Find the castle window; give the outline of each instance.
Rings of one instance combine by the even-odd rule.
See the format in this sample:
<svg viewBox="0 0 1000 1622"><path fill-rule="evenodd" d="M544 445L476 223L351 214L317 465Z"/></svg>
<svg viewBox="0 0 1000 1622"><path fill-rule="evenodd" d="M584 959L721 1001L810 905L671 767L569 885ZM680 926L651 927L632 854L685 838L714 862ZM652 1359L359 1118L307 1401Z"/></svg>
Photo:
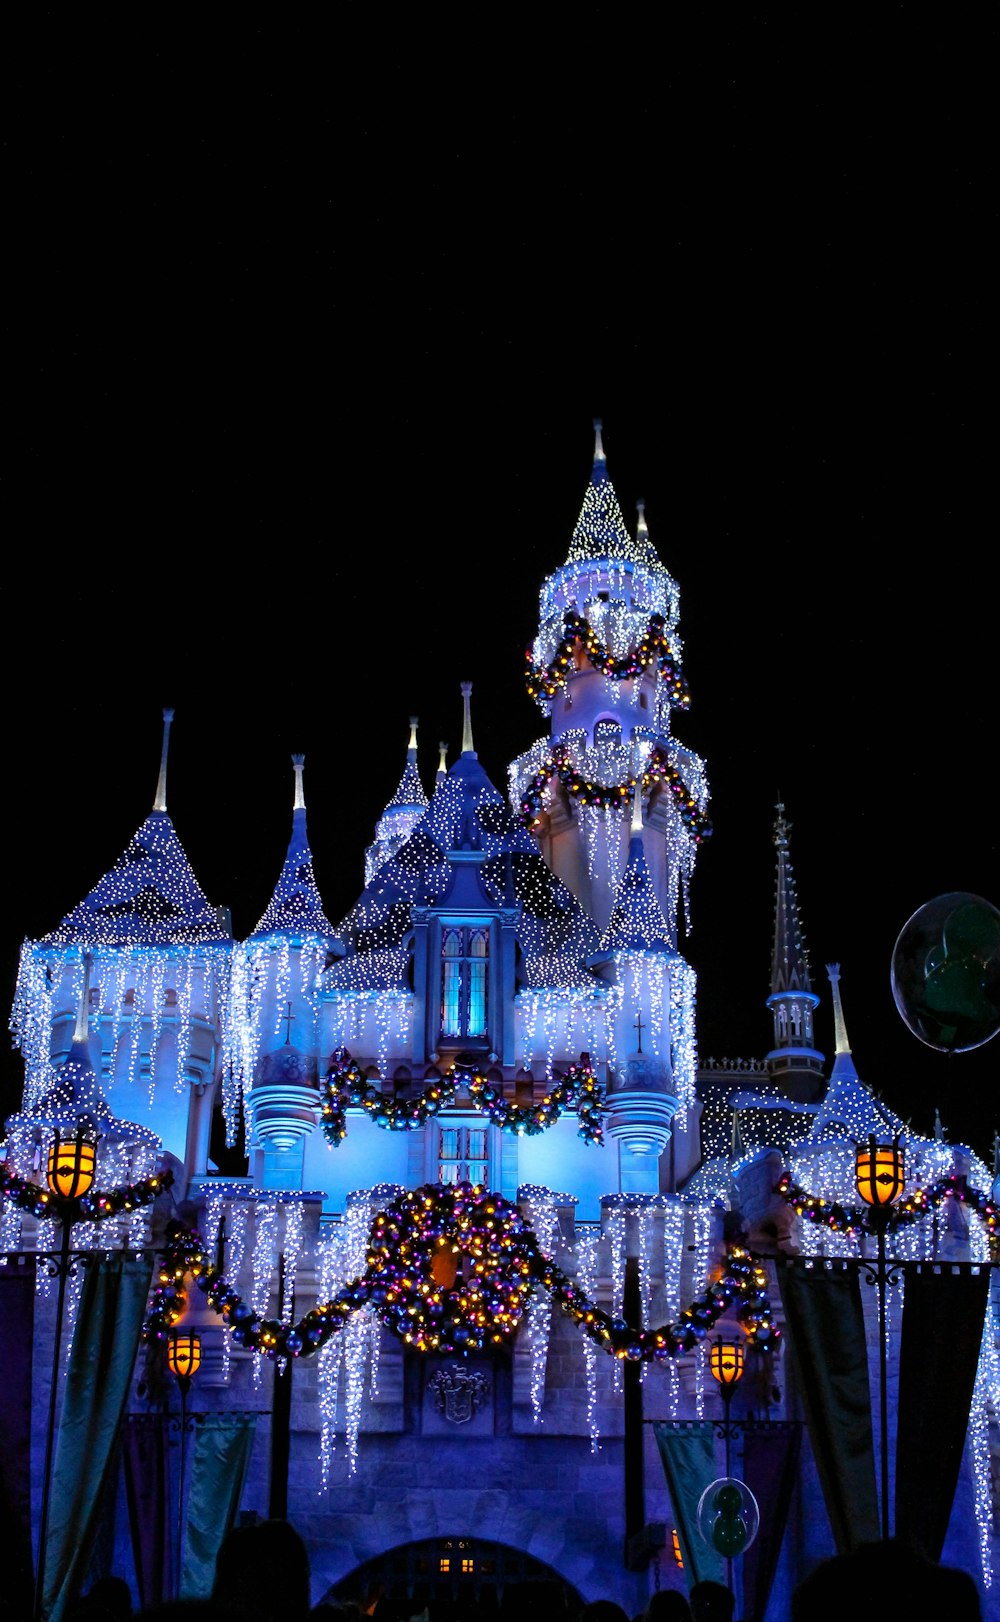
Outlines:
<svg viewBox="0 0 1000 1622"><path fill-rule="evenodd" d="M487 1035L487 1012L489 937L489 927L449 926L442 930L441 1035L445 1038L479 1038Z"/></svg>
<svg viewBox="0 0 1000 1622"><path fill-rule="evenodd" d="M488 1140L486 1127L451 1126L443 1125L439 1128L438 1153L438 1182L445 1185L453 1185L461 1182L488 1183Z"/></svg>

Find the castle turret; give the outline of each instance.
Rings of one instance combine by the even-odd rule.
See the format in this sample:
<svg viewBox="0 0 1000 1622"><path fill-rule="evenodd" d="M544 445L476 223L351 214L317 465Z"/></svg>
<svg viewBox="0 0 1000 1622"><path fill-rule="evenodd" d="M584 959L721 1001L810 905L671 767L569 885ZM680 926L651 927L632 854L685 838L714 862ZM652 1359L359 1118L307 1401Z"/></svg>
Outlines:
<svg viewBox="0 0 1000 1622"><path fill-rule="evenodd" d="M315 879L307 826L303 779L304 755L293 755L294 785L292 832L283 868L268 907L241 951L242 1081L254 1078L248 1101L252 1123L252 1145L262 1153L261 1181L264 1188L301 1188L304 1142L318 1122L321 1054L321 976L335 945L336 933L325 913Z"/></svg>
<svg viewBox="0 0 1000 1622"><path fill-rule="evenodd" d="M511 766L511 797L534 812L532 828L549 866L572 891L602 930L607 926L628 853L628 820L636 783L641 784L644 846L652 882L672 931L682 902L685 910L697 846L708 832L708 785L702 760L671 737L671 712L689 706L681 665L677 586L656 555L640 503L635 537L628 532L608 471L598 421L592 473L564 565L544 582L540 596L540 631L527 655L527 690L551 721L551 735Z"/></svg>
<svg viewBox="0 0 1000 1622"><path fill-rule="evenodd" d="M410 836L417 823L427 810L429 803L420 778L417 766L417 717L411 717L406 763L401 780L377 824L375 840L365 853L365 883L369 883L381 866L395 855Z"/></svg>
<svg viewBox="0 0 1000 1622"><path fill-rule="evenodd" d="M99 1083L117 1117L141 1123L181 1160L192 1144L200 1139L188 1117L211 1107L227 993L231 941L227 912L208 905L167 812L167 757L173 710L164 710L161 758L153 809L110 870L52 932L22 947L12 1026L26 1066L25 1104L32 1109L50 1092L53 1071L70 1055L86 970L90 1042Z"/></svg>
<svg viewBox="0 0 1000 1622"><path fill-rule="evenodd" d="M694 1098L694 974L673 949L672 934L656 894L645 857L642 835L641 789L635 786L627 863L598 956L613 973L617 994L610 1003L615 1012L612 1048L618 1059L612 1070L607 1131L621 1146L621 1185L624 1192L659 1193L659 1159L671 1136L671 1123L683 1098L685 1111Z"/></svg>

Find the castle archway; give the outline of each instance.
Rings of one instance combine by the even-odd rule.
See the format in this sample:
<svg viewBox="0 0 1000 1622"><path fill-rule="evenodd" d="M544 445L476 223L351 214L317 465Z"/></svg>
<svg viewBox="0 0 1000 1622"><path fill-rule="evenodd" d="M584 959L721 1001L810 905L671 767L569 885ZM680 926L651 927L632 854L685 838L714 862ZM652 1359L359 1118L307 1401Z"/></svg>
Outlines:
<svg viewBox="0 0 1000 1622"><path fill-rule="evenodd" d="M366 1610L381 1596L388 1596L400 1616L406 1619L427 1607L435 1622L465 1622L472 1618L496 1618L498 1622L528 1622L565 1613L573 1618L584 1603L579 1591L551 1567L531 1555L507 1545L480 1537L434 1537L398 1546L370 1560L332 1585L325 1599L359 1601Z"/></svg>

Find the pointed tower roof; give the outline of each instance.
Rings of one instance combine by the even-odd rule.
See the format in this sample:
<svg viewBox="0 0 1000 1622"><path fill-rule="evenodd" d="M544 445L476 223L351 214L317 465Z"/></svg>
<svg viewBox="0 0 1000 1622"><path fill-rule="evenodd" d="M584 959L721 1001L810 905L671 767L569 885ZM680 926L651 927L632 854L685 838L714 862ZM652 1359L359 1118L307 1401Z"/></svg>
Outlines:
<svg viewBox="0 0 1000 1622"><path fill-rule="evenodd" d="M625 869L620 880L609 921L601 942L603 952L621 950L671 952L675 949L670 929L657 896L645 856L642 833L641 784L640 778L635 785L628 854Z"/></svg>
<svg viewBox="0 0 1000 1622"><path fill-rule="evenodd" d="M615 491L608 474L602 439L602 422L595 420L595 447L592 474L574 530L566 564L607 558L620 560L658 572L662 567L643 524L640 534L634 539L628 532Z"/></svg>
<svg viewBox="0 0 1000 1622"><path fill-rule="evenodd" d="M173 710L163 710L164 729L158 782L153 810L114 865L79 905L65 916L57 928L42 938L42 944L59 948L84 945L120 948L142 945L198 944L228 941L228 934L220 925L216 910L208 903L196 879L166 809L166 773L169 732Z"/></svg>
<svg viewBox="0 0 1000 1622"><path fill-rule="evenodd" d="M834 1014L835 1036L835 1054L830 1083L846 1080L858 1081L858 1074L855 1067L848 1038L840 990L840 964L827 964L827 971L831 986Z"/></svg>
<svg viewBox="0 0 1000 1622"><path fill-rule="evenodd" d="M772 994L794 990L811 991L807 953L801 928L795 882L790 856L788 836L792 825L784 818L785 807L780 802L777 807L773 838L778 855L772 958L771 986Z"/></svg>
<svg viewBox="0 0 1000 1622"><path fill-rule="evenodd" d="M334 938L335 930L326 917L314 876L311 850L309 845L303 784L304 755L292 755L295 782L292 831L285 862L273 895L260 921L250 938L254 939L274 934L313 935Z"/></svg>
<svg viewBox="0 0 1000 1622"><path fill-rule="evenodd" d="M424 790L417 767L417 718L411 715L409 741L403 774L395 792L388 802L376 826L375 839L365 852L365 879L368 884L382 865L399 850L428 809L430 803Z"/></svg>
<svg viewBox="0 0 1000 1622"><path fill-rule="evenodd" d="M824 1056L814 1045L813 1014L820 997L812 990L806 948L800 920L795 882L789 851L790 824L784 816L785 806L778 802L772 838L777 851L776 895L773 928L771 990L767 1001L774 1023L774 1043L765 1060L771 1078L790 1099L813 1103L822 1094Z"/></svg>

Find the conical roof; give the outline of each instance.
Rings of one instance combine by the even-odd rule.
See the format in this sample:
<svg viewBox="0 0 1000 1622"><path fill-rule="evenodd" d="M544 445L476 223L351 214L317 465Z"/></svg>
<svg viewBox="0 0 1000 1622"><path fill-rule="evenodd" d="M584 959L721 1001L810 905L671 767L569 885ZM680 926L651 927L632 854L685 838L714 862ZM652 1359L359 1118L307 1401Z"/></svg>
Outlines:
<svg viewBox="0 0 1000 1622"><path fill-rule="evenodd" d="M635 801L626 866L618 886L610 917L601 942L603 951L672 951L674 947L669 926L656 893L644 852L640 803L640 789L637 783L634 797Z"/></svg>
<svg viewBox="0 0 1000 1622"><path fill-rule="evenodd" d="M161 765L154 808L111 869L54 930L42 938L42 944L55 947L94 946L121 948L143 945L195 944L226 941L228 937L197 881L166 809L166 764L169 729L174 711L165 710Z"/></svg>
<svg viewBox="0 0 1000 1622"><path fill-rule="evenodd" d="M619 560L650 570L660 571L663 567L649 539L644 520L640 524L637 537L631 536L625 523L615 490L608 474L601 436L601 424L598 420L595 424L595 451L591 477L574 530L566 563L571 564L605 558Z"/></svg>
<svg viewBox="0 0 1000 1622"><path fill-rule="evenodd" d="M326 916L315 879L307 828L306 809L302 787L303 755L294 755L292 759L295 776L295 795L291 836L284 864L272 897L250 938L255 939L278 933L319 936L333 938L336 932Z"/></svg>

